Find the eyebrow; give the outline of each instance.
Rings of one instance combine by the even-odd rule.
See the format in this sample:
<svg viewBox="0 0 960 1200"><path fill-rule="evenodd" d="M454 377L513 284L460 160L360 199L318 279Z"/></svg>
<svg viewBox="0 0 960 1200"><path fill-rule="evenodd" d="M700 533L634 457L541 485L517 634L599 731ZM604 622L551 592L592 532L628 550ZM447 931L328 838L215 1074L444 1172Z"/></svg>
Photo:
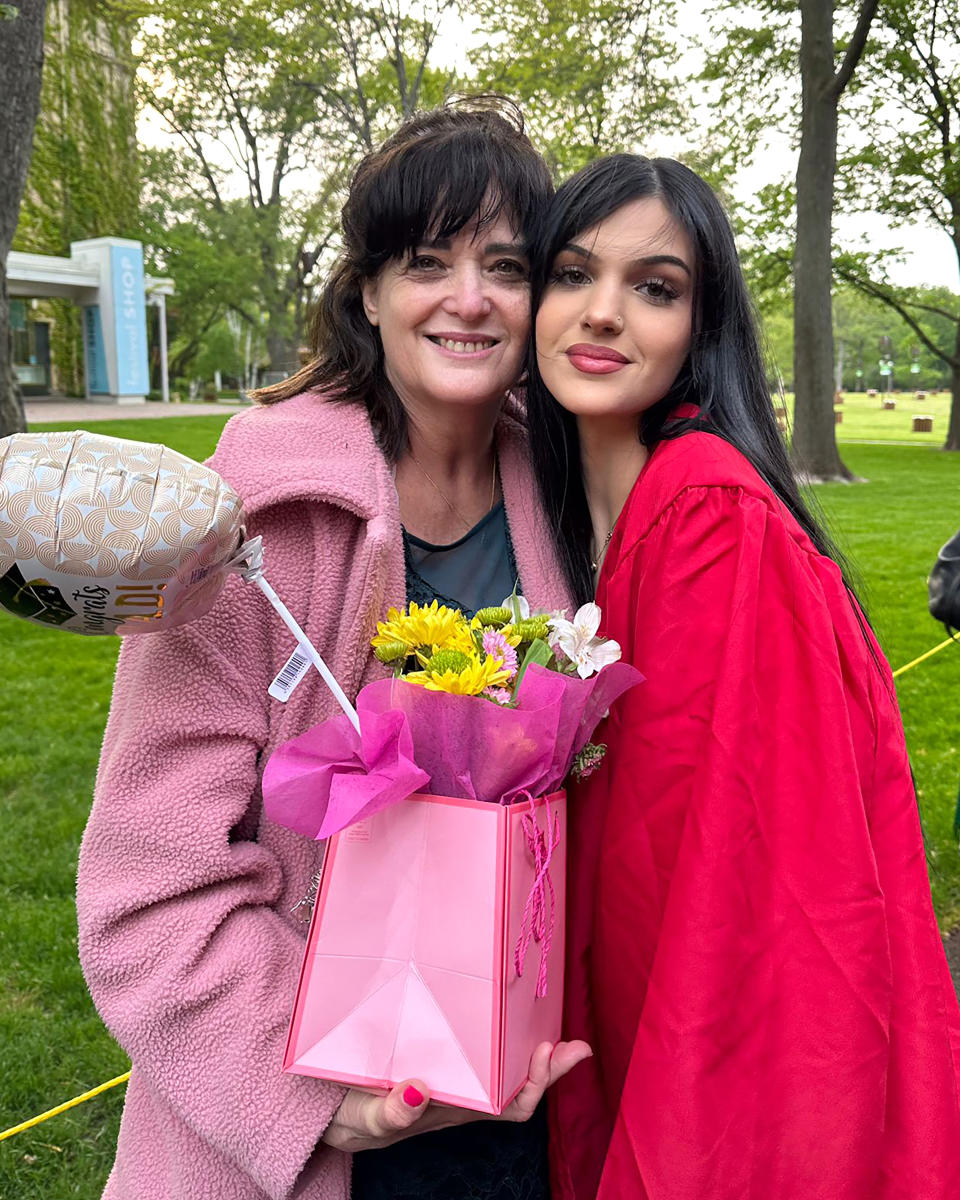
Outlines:
<svg viewBox="0 0 960 1200"><path fill-rule="evenodd" d="M692 271L686 262L677 256L662 254L645 256L628 262L627 267L643 267L663 265L673 265L678 267L692 278ZM586 261L595 260L596 256L589 250L574 243L569 243L562 248L561 252L571 252Z"/></svg>
<svg viewBox="0 0 960 1200"><path fill-rule="evenodd" d="M526 257L522 241L514 242L496 242L486 244L483 248L484 254L499 254L506 253L515 254L522 257ZM420 245L426 249L450 250L452 243L449 238L424 240Z"/></svg>

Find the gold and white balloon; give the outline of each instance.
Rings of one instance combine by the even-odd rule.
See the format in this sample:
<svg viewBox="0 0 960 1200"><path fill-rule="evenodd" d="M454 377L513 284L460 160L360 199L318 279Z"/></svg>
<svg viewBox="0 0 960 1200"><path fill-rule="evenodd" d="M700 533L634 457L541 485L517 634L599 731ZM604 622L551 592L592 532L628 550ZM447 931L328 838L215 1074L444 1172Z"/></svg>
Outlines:
<svg viewBox="0 0 960 1200"><path fill-rule="evenodd" d="M263 553L259 538L245 539L241 498L216 472L164 446L74 431L61 433L20 433L0 440L0 606L27 620L85 634L132 635L173 628L202 616L213 606L232 572L261 588L358 729L356 713L319 655L263 575Z"/></svg>

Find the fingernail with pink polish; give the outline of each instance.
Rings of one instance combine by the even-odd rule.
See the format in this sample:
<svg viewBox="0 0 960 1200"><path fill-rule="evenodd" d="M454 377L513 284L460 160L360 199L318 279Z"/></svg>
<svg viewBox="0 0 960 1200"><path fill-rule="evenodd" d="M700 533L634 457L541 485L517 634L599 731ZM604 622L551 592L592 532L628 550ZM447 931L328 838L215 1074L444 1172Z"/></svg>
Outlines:
<svg viewBox="0 0 960 1200"><path fill-rule="evenodd" d="M404 1103L413 1108L419 1107L423 1103L424 1097L416 1088L411 1085L406 1088L403 1094L403 1099Z"/></svg>

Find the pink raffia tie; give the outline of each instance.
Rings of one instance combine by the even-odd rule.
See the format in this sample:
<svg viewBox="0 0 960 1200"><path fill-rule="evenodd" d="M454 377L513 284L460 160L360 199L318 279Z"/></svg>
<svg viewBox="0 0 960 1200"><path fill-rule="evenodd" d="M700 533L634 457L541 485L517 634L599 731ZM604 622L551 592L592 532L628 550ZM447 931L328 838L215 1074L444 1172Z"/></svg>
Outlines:
<svg viewBox="0 0 960 1200"><path fill-rule="evenodd" d="M529 850L534 862L535 872L524 910L520 933L515 947L514 960L517 977L522 977L527 953L531 940L540 945L540 959L535 998L544 998L547 993L547 967L555 920L555 892L549 872L550 862L560 840L560 822L558 817L551 813L548 802L543 805L546 816L546 833L537 825L535 800L528 792L523 792L529 802L529 811L521 816L521 827Z"/></svg>

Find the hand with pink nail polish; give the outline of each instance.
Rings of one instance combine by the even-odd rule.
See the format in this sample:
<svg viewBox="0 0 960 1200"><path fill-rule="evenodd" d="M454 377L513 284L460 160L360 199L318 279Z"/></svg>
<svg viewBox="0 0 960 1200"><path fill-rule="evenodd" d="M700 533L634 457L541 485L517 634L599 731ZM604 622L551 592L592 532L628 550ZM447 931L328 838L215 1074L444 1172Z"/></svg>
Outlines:
<svg viewBox="0 0 960 1200"><path fill-rule="evenodd" d="M418 1079L402 1081L383 1096L356 1089L348 1089L322 1139L323 1143L351 1153L384 1147L417 1134L480 1120L526 1121L533 1113L547 1088L593 1052L585 1042L576 1041L567 1043L543 1043L535 1050L531 1060L527 1082L517 1096L499 1117L430 1102L427 1086Z"/></svg>
<svg viewBox="0 0 960 1200"><path fill-rule="evenodd" d="M383 1096L357 1089L348 1089L331 1122L324 1133L322 1141L338 1149L353 1153L363 1150L383 1147L426 1128L439 1128L439 1124L420 1125L429 1110L439 1108L429 1104L429 1091L421 1080L407 1080L397 1085Z"/></svg>

